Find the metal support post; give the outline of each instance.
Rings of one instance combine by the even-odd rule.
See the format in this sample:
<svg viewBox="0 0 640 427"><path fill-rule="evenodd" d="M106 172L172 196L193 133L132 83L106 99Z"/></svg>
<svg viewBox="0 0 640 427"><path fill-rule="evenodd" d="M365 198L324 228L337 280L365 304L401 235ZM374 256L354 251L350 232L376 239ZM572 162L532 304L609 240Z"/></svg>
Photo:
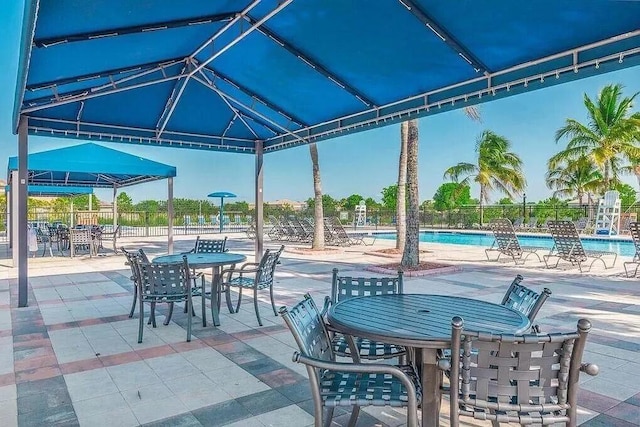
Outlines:
<svg viewBox="0 0 640 427"><path fill-rule="evenodd" d="M18 276L18 307L26 307L28 304L28 248L27 229L28 225L27 220L27 200L28 194L27 190L28 172L28 118L23 116L20 119L18 129L18 180L12 183L13 189L17 196L17 211L13 211L17 215L16 227L14 230L17 246Z"/></svg>
<svg viewBox="0 0 640 427"><path fill-rule="evenodd" d="M259 262L262 257L264 243L263 230L264 226L263 217L264 214L263 209L263 141L257 141L255 145L256 162L255 163L255 221L256 231L255 254L255 262Z"/></svg>
<svg viewBox="0 0 640 427"><path fill-rule="evenodd" d="M167 247L168 254L173 254L174 239L173 228L174 207L173 206L173 177L168 177L168 198L167 205L168 227L168 249Z"/></svg>

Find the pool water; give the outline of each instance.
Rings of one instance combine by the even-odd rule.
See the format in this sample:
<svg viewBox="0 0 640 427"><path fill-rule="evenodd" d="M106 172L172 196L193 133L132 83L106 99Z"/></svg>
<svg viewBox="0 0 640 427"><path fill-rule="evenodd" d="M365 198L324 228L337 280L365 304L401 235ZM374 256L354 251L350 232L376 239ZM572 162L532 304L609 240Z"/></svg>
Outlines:
<svg viewBox="0 0 640 427"><path fill-rule="evenodd" d="M453 232L424 231L420 233L420 242L452 244L487 247L490 247L494 241L493 234ZM582 237L581 239L585 250L611 251L623 256L633 256L635 253L635 248L632 241L615 238L588 238ZM552 248L553 244L553 239L549 236L525 236L519 235L518 238L522 246L534 246ZM381 233L376 235L378 238L396 240L396 233Z"/></svg>

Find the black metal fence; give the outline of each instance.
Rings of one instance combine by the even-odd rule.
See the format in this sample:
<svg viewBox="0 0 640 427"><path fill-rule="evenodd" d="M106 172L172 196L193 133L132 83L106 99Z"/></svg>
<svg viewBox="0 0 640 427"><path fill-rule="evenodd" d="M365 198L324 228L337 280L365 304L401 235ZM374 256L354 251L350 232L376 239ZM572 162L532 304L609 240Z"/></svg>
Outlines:
<svg viewBox="0 0 640 427"><path fill-rule="evenodd" d="M489 205L482 208L482 223L486 224L493 218L508 218L514 221L521 217L523 223L532 226L541 226L549 219L569 219L574 221L582 217L595 217L597 206L592 206L590 216L588 206L573 207L540 205L532 204L528 205ZM420 212L420 227L425 228L436 228L467 229L478 228L480 224L481 211L479 206L465 206L447 211L437 211L431 208L423 208ZM143 237L164 236L168 235L168 217L166 212L144 212L118 212L118 223L121 227L121 237ZM40 208L29 211L28 221L37 224L99 224L110 230L114 221L112 212L57 212ZM195 213L179 213L173 216L174 234L183 235L209 234L219 232L219 217L212 215L205 216ZM396 226L396 210L370 209L367 213L365 226L376 229ZM225 212L223 223L223 232L241 232L247 229L252 219L252 213ZM354 211L326 211L325 216L338 216L345 226L355 227L356 219ZM294 213L290 210L279 212L271 210L265 214L265 221L268 225L270 215L278 217L295 215L305 217L312 217L312 212L307 211ZM7 213L0 211L0 241L6 240ZM635 221L640 215L640 206L622 207L623 215L628 215Z"/></svg>

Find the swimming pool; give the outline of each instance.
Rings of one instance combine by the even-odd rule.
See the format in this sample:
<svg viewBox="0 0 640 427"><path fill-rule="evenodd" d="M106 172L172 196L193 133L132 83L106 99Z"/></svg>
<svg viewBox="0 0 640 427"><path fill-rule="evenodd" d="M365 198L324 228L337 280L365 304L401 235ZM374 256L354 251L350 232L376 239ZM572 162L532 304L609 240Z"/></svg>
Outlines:
<svg viewBox="0 0 640 427"><path fill-rule="evenodd" d="M421 231L420 236L420 242L452 244L487 247L491 246L494 240L493 234L440 231ZM596 238L582 237L583 247L587 250L611 251L623 256L633 256L635 253L635 248L632 241L618 238ZM552 248L553 244L553 239L549 236L535 236L519 235L518 238L522 246L535 246ZM381 233L376 234L378 238L396 240L396 233Z"/></svg>

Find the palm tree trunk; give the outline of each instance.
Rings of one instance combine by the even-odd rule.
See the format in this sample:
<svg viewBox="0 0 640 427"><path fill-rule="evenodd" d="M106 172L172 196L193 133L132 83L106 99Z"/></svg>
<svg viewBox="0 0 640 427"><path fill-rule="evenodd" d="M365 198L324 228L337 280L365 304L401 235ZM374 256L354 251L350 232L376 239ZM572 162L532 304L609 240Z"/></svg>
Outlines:
<svg viewBox="0 0 640 427"><path fill-rule="evenodd" d="M606 162L604 166L604 176L603 178L605 186L605 191L611 190L610 185L610 166L609 162Z"/></svg>
<svg viewBox="0 0 640 427"><path fill-rule="evenodd" d="M419 203L418 180L418 125L417 120L409 120L407 128L407 169L408 207L406 223L406 242L401 263L402 267L415 267L419 265Z"/></svg>
<svg viewBox="0 0 640 427"><path fill-rule="evenodd" d="M486 189L485 191L484 185L480 184L480 197L479 201L480 205L480 226L482 227L484 223L484 201L486 196L485 193Z"/></svg>
<svg viewBox="0 0 640 427"><path fill-rule="evenodd" d="M639 190L640 188L640 163L633 165L633 171L637 179L639 186Z"/></svg>
<svg viewBox="0 0 640 427"><path fill-rule="evenodd" d="M401 133L401 139L398 174L397 191L396 216L396 227L397 231L396 248L400 251L404 251L406 240L406 194L407 172L407 148L408 126L408 122L403 122L400 127Z"/></svg>
<svg viewBox="0 0 640 427"><path fill-rule="evenodd" d="M312 244L312 249L316 249L320 250L324 249L325 244L324 235L324 219L322 197L321 179L320 174L317 147L315 143L311 143L309 146L312 163L313 174L314 194L315 197L314 202L314 234Z"/></svg>

